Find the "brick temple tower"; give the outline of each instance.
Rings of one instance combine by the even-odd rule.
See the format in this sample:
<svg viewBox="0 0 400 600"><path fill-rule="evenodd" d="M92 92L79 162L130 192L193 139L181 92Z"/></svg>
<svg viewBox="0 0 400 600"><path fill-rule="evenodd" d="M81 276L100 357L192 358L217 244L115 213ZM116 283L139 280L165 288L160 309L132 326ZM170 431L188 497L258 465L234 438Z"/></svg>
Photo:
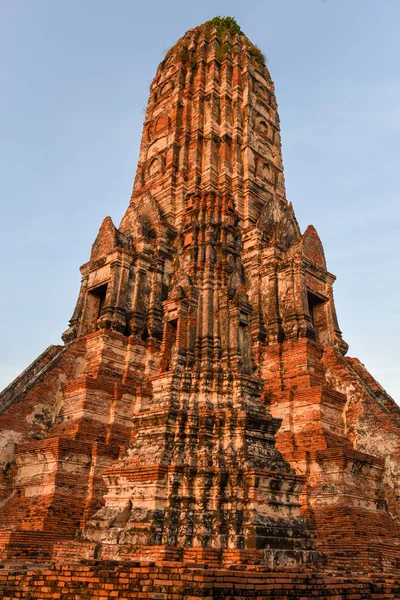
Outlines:
<svg viewBox="0 0 400 600"><path fill-rule="evenodd" d="M151 85L136 176L130 203L118 229L107 216L94 243L89 261L81 267L82 282L77 304L61 346L51 346L1 394L0 552L3 559L198 560L213 565L251 564L278 567L325 565L361 572L399 572L399 530L400 410L358 360L345 358L347 348L338 325L332 291L335 277L327 271L322 245L312 225L302 234L285 193L278 114L273 85L261 51L249 41L232 18L216 19L187 32L165 56Z"/></svg>

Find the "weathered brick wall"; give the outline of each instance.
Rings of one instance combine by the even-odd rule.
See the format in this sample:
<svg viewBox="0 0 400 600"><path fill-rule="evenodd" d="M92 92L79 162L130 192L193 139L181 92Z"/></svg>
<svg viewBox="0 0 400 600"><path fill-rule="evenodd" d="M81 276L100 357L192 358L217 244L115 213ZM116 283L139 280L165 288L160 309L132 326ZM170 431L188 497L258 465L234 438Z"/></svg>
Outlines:
<svg viewBox="0 0 400 600"><path fill-rule="evenodd" d="M98 598L112 598L123 600L135 598L165 600L195 600L199 598L206 600L218 599L235 600L271 598L278 600L304 600L308 598L324 600L378 600L400 598L400 583L392 579L329 575L321 573L286 571L262 571L238 569L208 569L201 565L192 565L141 563L114 563L105 561L97 564L75 565L60 565L49 568L26 568L22 570L7 570L0 572L0 598L4 600L21 599L39 599L86 600Z"/></svg>
<svg viewBox="0 0 400 600"><path fill-rule="evenodd" d="M0 393L0 414L12 403L19 397L22 397L32 386L42 374L54 365L61 357L65 349L63 346L51 345L41 354L14 380Z"/></svg>
<svg viewBox="0 0 400 600"><path fill-rule="evenodd" d="M4 390L4 410L0 416L0 499L4 504L16 491L13 487L16 468L16 450L21 443L43 439L54 426L61 408L62 386L67 379L73 377L78 370L85 343L83 339L70 347L66 347L61 350L59 346L51 346L17 379L15 388L10 386Z"/></svg>
<svg viewBox="0 0 400 600"><path fill-rule="evenodd" d="M384 460L385 477L382 497L394 522L399 522L399 507L400 487L399 483L400 465L400 408L372 376L358 359L343 357L329 348L324 351L323 363L327 380L332 387L345 395L346 403L343 413L347 437L356 448L369 453Z"/></svg>

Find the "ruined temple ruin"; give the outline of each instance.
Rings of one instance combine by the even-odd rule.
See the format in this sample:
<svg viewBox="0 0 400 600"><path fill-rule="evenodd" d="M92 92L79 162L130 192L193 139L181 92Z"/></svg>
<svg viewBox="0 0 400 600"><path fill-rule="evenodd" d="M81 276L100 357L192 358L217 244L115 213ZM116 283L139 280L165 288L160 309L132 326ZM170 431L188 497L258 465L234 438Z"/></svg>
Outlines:
<svg viewBox="0 0 400 600"><path fill-rule="evenodd" d="M118 228L106 217L83 267L80 293L62 346L51 346L0 394L1 416L0 556L6 567L0 574L1 597L29 597L34 588L41 598L53 598L62 581L63 598L89 598L112 591L115 598L241 598L245 597L396 598L400 568L399 529L400 409L357 359L346 357L347 345L338 326L332 290L335 277L327 269L322 244L313 225L301 232L285 192L278 113L273 84L261 51L245 36L232 18L218 18L187 32L165 56L151 85L135 181L129 205Z"/></svg>

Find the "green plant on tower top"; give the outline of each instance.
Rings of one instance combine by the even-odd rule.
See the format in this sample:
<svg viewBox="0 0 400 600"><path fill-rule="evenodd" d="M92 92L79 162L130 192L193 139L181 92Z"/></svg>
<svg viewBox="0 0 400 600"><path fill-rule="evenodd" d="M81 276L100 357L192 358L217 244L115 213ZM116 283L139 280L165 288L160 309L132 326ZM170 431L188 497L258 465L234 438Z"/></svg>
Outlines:
<svg viewBox="0 0 400 600"><path fill-rule="evenodd" d="M217 16L207 22L203 25L209 30L216 29L219 34L224 35L227 33L231 35L242 33L240 27L236 21L233 17L223 17Z"/></svg>

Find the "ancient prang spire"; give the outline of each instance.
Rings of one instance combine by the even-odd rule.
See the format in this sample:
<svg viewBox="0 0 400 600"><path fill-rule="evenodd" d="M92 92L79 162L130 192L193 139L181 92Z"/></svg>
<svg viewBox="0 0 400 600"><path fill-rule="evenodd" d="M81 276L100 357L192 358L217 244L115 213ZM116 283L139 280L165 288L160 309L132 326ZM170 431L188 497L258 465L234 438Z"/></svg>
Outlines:
<svg viewBox="0 0 400 600"><path fill-rule="evenodd" d="M332 289L335 277L327 271L322 245L312 225L302 234L285 193L279 125L274 89L263 55L231 18L217 18L187 32L165 56L151 85L136 176L130 203L118 230L107 216L94 243L89 261L81 267L83 285L62 347L50 347L0 395L2 412L0 548L3 558L154 560L194 561L227 565L247 563L274 567L327 566L332 569L398 572L398 526L400 410L359 361L346 358L347 344L343 341L336 317Z"/></svg>

